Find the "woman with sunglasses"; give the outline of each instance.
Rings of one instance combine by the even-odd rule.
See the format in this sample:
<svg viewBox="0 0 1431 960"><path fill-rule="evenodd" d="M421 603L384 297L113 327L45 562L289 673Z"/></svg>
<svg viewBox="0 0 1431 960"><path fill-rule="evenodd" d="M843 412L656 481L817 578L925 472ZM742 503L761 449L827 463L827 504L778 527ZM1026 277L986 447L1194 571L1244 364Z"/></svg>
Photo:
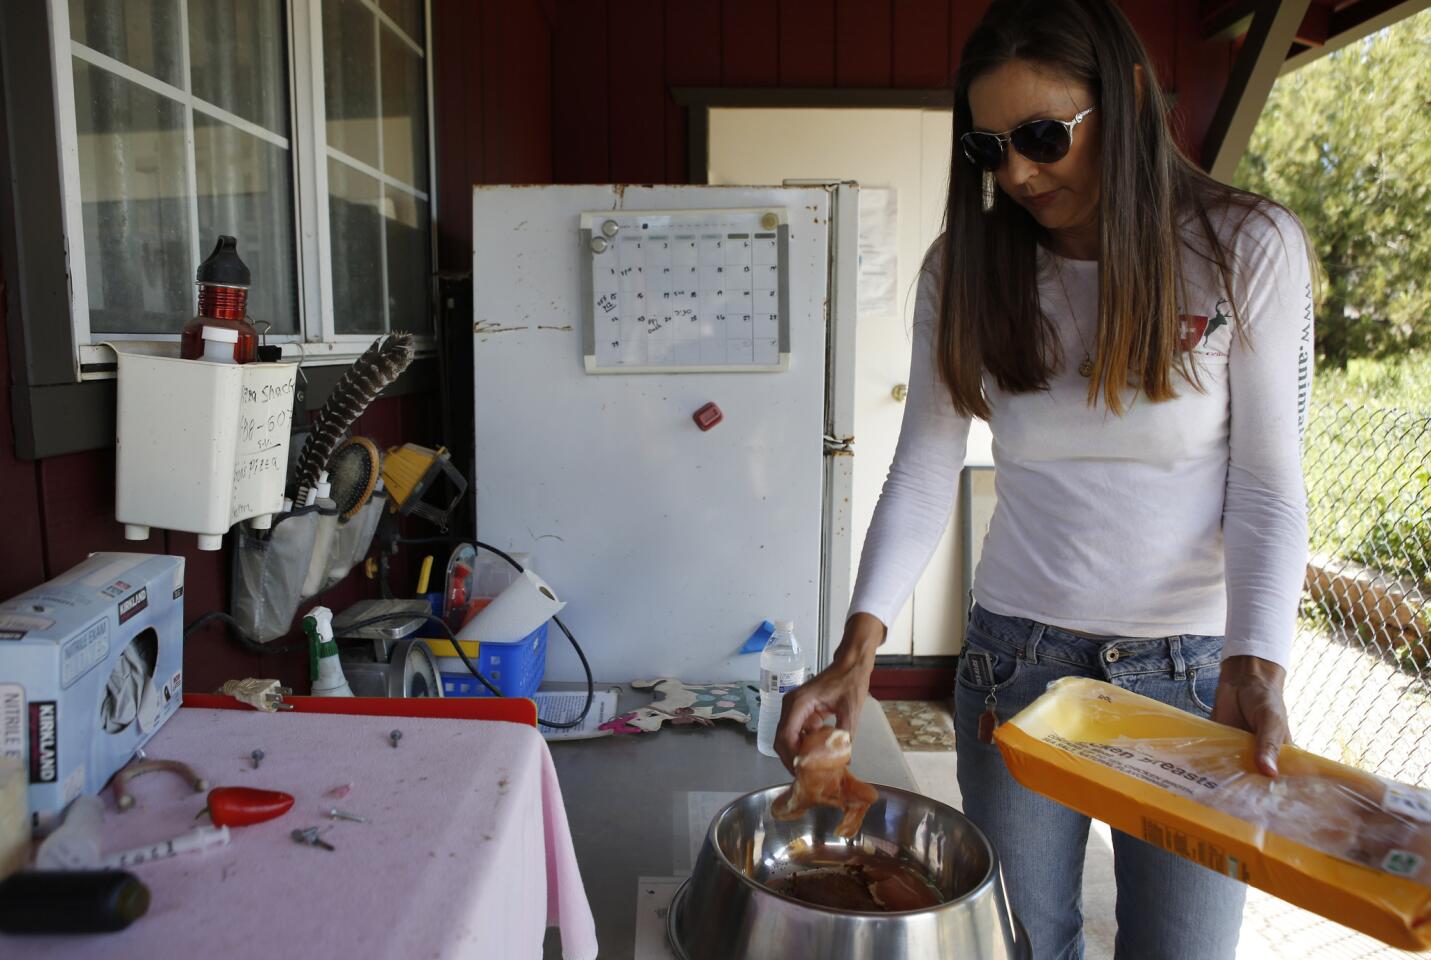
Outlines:
<svg viewBox="0 0 1431 960"><path fill-rule="evenodd" d="M854 729L878 648L940 540L952 508L972 418L987 420L994 438L996 506L974 581L975 598L955 693L958 776L967 814L987 833L1002 859L1008 895L1039 959L1082 956L1081 876L1090 820L1016 784L991 741L992 726L1020 711L1060 676L1091 676L1255 733L1256 766L1271 777L1288 731L1282 691L1307 555L1300 444L1312 365L1312 279L1302 227L1284 208L1210 179L1179 151L1168 128L1168 105L1137 35L1110 0L995 0L962 53L953 99L955 136L944 236L930 250L918 285L907 408L895 457L867 535L844 638L830 667L786 698L777 747L789 767L801 734L833 715L839 727ZM1244 897L1243 885L1128 835L1114 834L1119 958L1158 960L1233 958Z"/></svg>

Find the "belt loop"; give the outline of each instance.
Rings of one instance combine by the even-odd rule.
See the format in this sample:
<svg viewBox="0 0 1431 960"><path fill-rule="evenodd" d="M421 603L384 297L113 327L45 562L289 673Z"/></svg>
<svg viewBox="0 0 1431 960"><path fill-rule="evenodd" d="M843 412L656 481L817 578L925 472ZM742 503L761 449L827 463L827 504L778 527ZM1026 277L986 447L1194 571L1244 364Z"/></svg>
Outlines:
<svg viewBox="0 0 1431 960"><path fill-rule="evenodd" d="M1173 679L1180 680L1186 677L1187 670L1181 647L1181 636L1175 635L1168 638L1169 655L1173 665Z"/></svg>
<svg viewBox="0 0 1431 960"><path fill-rule="evenodd" d="M1047 627L1042 622L1035 622L1025 642L1023 653L1023 659L1029 663L1038 664L1037 649Z"/></svg>

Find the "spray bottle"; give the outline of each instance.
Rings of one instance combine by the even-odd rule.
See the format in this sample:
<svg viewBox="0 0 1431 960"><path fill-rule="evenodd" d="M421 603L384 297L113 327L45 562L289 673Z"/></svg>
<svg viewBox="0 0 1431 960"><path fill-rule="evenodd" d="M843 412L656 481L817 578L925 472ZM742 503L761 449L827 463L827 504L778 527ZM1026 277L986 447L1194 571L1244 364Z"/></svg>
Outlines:
<svg viewBox="0 0 1431 960"><path fill-rule="evenodd" d="M313 608L303 620L303 627L310 646L311 696L353 697L352 692L343 673L332 631L332 611L325 607L319 606Z"/></svg>

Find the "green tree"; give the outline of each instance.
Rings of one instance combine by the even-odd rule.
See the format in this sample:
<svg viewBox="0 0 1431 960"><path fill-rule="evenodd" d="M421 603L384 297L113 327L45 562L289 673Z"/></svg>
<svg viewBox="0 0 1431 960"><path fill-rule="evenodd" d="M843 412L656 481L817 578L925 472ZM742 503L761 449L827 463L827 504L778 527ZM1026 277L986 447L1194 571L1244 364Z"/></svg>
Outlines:
<svg viewBox="0 0 1431 960"><path fill-rule="evenodd" d="M1349 357L1388 357L1431 342L1431 102L1431 11L1426 11L1278 79L1235 177L1236 184L1279 201L1297 213L1307 228L1327 275L1317 320L1318 354L1324 365L1345 369Z"/></svg>

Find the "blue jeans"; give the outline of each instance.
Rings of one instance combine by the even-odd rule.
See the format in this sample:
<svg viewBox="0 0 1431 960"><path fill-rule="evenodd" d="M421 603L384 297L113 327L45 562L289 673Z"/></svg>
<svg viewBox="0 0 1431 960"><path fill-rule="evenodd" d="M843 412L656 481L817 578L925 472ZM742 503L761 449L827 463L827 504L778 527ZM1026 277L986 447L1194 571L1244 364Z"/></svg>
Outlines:
<svg viewBox="0 0 1431 960"><path fill-rule="evenodd" d="M1181 635L1153 639L1084 637L1036 622L993 614L975 606L957 679L955 718L958 778L966 813L988 836L1000 857L1011 907L1028 931L1035 960L1081 960L1083 953L1081 882L1090 819L1019 785L1007 771L997 747L978 740L978 722L992 690L998 719L1003 723L1038 697L1053 680L1067 676L1093 677L1208 718L1218 682L1222 637ZM1114 830L1117 933L1115 955L1120 960L1231 960L1235 954L1245 895L1243 884Z"/></svg>

